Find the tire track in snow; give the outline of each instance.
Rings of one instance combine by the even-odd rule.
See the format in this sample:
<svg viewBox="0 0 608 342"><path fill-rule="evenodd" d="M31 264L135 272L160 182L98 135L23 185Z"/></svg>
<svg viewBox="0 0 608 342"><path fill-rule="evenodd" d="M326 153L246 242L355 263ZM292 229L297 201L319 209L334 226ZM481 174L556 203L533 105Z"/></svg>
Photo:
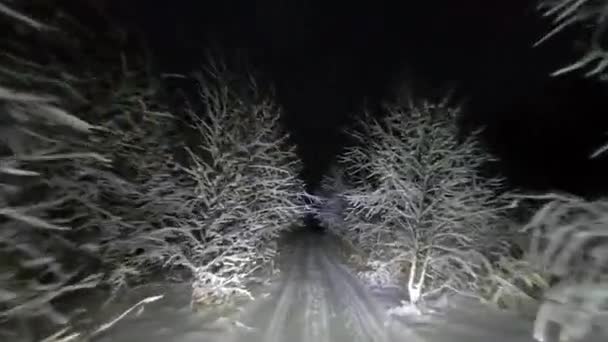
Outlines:
<svg viewBox="0 0 608 342"><path fill-rule="evenodd" d="M322 280L324 276L316 259L312 252L307 255L306 265L308 282L306 286L306 303L304 307L305 324L303 326L303 341L331 342L330 333L331 326L330 319L330 309L328 304L330 300L327 295L327 290L322 285ZM313 245L309 244L308 248L311 249Z"/></svg>
<svg viewBox="0 0 608 342"><path fill-rule="evenodd" d="M325 250L319 250L316 255L327 279L327 286L332 289L332 296L334 305L338 310L342 327L336 326L337 330L341 328L351 330L354 336L350 336L356 341L385 342L389 341L389 337L387 333L387 329L384 325L384 314L378 307L373 298L361 282L342 265L328 254ZM328 244L324 247L330 247L334 244Z"/></svg>
<svg viewBox="0 0 608 342"><path fill-rule="evenodd" d="M297 274L304 269L297 264L290 266L287 278L283 281L281 293L265 330L264 337L262 341L267 342L281 342L288 341L283 337L287 332L288 324L288 320L295 309L293 301L297 298L299 282L297 280L301 278L301 274ZM296 250L294 254L300 258L306 258L309 253L310 252L300 246L296 246Z"/></svg>

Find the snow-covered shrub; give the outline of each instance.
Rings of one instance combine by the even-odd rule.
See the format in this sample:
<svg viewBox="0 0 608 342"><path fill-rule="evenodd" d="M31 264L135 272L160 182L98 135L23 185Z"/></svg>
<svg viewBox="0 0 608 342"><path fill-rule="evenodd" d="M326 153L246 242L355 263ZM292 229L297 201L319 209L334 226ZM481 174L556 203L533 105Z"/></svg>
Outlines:
<svg viewBox="0 0 608 342"><path fill-rule="evenodd" d="M552 19L553 29L546 34L537 44L541 44L548 39L568 28L574 27L585 28L590 34L589 43L586 54L577 61L552 73L555 76L587 68L586 77L597 76L603 77L605 71L608 66L608 53L604 45L606 31L608 24L608 1L602 0L540 0L539 9L544 16Z"/></svg>
<svg viewBox="0 0 608 342"><path fill-rule="evenodd" d="M535 324L534 337L540 341L545 341L551 322L561 326L560 341L579 340L590 332L594 325L601 327L605 322L608 306L608 204L605 200L587 201L573 196L553 195L545 197L552 200L542 207L523 229L531 234L530 260L534 265L559 280L544 293L543 302L538 312Z"/></svg>
<svg viewBox="0 0 608 342"><path fill-rule="evenodd" d="M473 138L461 142L457 140L457 129L455 120L458 110L441 105L425 104L414 108L389 107L387 116L380 120L368 118L351 134L358 144L346 149L339 159L339 166L343 171L343 183L327 180L328 190L339 184L343 189L334 195L344 201L343 225L331 229L362 250L374 261L380 261L386 265L379 270L393 270L394 282L406 284L412 303L447 290L477 296L482 276L490 272L493 260L505 253L506 246L499 241L500 231L498 224L508 203L498 192L502 180L480 177L478 168L491 158ZM323 222L325 216L322 209L319 218Z"/></svg>
<svg viewBox="0 0 608 342"><path fill-rule="evenodd" d="M515 258L509 255L503 255L498 261L494 263L492 271L488 274L484 283L481 287L481 291L484 302L491 304L500 309L506 309L527 316L534 314L540 298L542 294L549 286L548 279L548 275L535 267L526 259Z"/></svg>

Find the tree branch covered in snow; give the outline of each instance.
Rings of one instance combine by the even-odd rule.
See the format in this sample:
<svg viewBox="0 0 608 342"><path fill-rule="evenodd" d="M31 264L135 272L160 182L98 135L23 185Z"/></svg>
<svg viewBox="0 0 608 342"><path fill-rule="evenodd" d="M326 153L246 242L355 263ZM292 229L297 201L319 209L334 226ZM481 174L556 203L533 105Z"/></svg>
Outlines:
<svg viewBox="0 0 608 342"><path fill-rule="evenodd" d="M589 68L585 75L588 77L595 76L602 76L608 65L608 53L603 45L605 33L608 26L608 2L604 0L540 0L539 9L544 17L552 18L553 28L544 37L537 42L537 45L542 43L563 31L574 26L590 30L589 46L585 55L577 61L553 73L554 77L560 75L570 72Z"/></svg>
<svg viewBox="0 0 608 342"><path fill-rule="evenodd" d="M320 220L337 233L368 253L378 269L397 277L393 282L405 283L409 291L411 301L415 303L426 297L445 291L476 295L481 282L481 275L490 272L492 260L503 254L506 247L496 236L501 233L497 225L509 203L495 192L501 187L500 179L487 179L478 175L478 168L491 157L472 139L461 142L457 141L455 121L457 110L438 105L426 104L420 107L410 109L390 107L387 116L381 120L368 119L360 124L360 129L351 133L358 144L347 149L340 158L339 166L343 169L344 185L337 194L342 200L344 208L340 224L335 224L334 217L320 210ZM328 190L341 184L333 180L326 180Z"/></svg>
<svg viewBox="0 0 608 342"><path fill-rule="evenodd" d="M47 30L51 28L51 27L23 13L6 3L8 1L0 1L0 14L9 17L17 22L22 23L37 30Z"/></svg>

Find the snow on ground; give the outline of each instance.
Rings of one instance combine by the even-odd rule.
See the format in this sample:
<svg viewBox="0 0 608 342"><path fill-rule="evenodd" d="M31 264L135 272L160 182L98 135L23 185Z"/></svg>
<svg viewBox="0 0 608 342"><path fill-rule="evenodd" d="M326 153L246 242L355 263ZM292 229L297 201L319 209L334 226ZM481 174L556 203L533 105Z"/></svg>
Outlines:
<svg viewBox="0 0 608 342"><path fill-rule="evenodd" d="M403 295L393 289L368 289L341 261L340 244L331 235L299 234L289 240L284 246L280 261L281 273L274 281L256 291L256 299L235 308L215 308L206 312L191 312L187 286L166 288L149 286L144 292L133 294L133 303L147 296L165 294L164 298L147 306L119 323L96 340L102 342L162 342L166 341L185 342L246 342L348 342L352 341L369 342L390 342L394 341L423 342L531 342L532 320L490 309L465 301L452 301L434 313L422 314L417 310L402 303ZM608 340L598 336L584 341L591 342Z"/></svg>

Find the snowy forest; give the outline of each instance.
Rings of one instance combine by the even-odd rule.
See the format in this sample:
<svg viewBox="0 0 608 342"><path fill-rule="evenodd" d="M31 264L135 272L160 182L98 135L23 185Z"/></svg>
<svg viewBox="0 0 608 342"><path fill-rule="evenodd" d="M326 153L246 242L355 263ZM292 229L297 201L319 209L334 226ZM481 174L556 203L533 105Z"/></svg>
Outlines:
<svg viewBox="0 0 608 342"><path fill-rule="evenodd" d="M231 31L209 38L194 31L191 35L210 48L196 56L192 42L172 37L166 26L187 27L167 13L167 21L145 20L153 29L149 33L110 1L0 0L0 25L4 34L0 49L0 341L336 341L598 341L608 339L608 209L602 168L596 178L570 177L595 183L581 190L558 183L534 187L516 179L544 162L528 165L512 145L494 143L501 129L475 123L464 97L485 93L465 87L449 92L424 82L423 67L390 72L382 86L360 86L363 100L351 105L349 89L333 92L339 82L315 88L322 76L340 78L342 57L316 76L302 68L292 80L267 70L299 69L300 57L282 65L280 54L250 52L221 45ZM591 107L597 116L603 107L575 102L576 85L592 84L600 99L606 99L608 52L604 47L608 16L607 0L540 0L530 15L544 24L543 33L529 43L531 52L562 40L565 58L546 72L547 82L574 79L566 88L575 109ZM576 159L551 151L565 160L583 160L578 165L545 165L556 173L604 164L608 147L607 136L598 135ZM160 53L154 32L162 31L179 51L173 55ZM554 143L574 146L590 132L579 132ZM500 166L513 158L523 161L519 169ZM277 5L270 13L297 12ZM325 111L305 116L317 106L326 106ZM522 127L522 136L537 132ZM606 126L590 124L605 134Z"/></svg>

